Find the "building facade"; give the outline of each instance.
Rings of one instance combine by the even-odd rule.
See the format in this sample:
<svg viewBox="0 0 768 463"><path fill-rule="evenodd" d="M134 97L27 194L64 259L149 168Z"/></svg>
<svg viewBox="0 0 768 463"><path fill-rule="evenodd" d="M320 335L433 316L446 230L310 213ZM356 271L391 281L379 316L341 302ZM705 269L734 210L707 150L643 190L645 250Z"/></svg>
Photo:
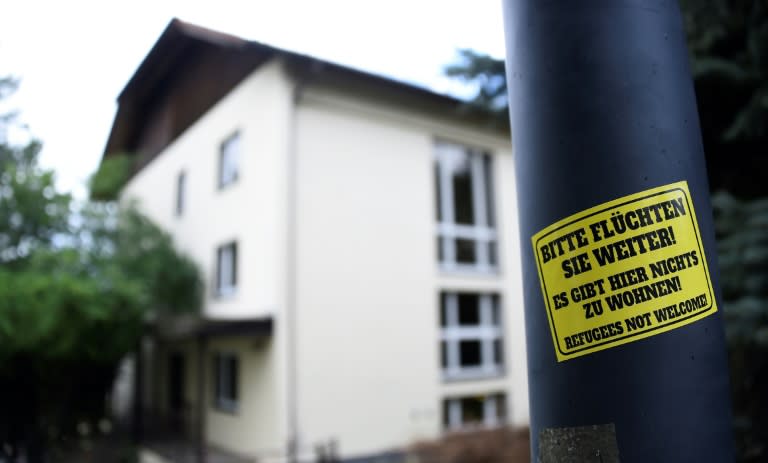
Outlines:
<svg viewBox="0 0 768 463"><path fill-rule="evenodd" d="M179 431L210 445L261 461L284 461L294 455L309 460L323 450L350 461L405 448L413 442L437 438L447 432L528 422L527 380L513 156L508 132L492 127L489 115L464 111L459 101L415 87L173 20L123 91L105 156L127 151L136 159L136 170L121 194L173 235L176 245L198 263L207 281L204 308L198 316L161 321L146 340L140 364L141 408L175 423Z"/></svg>

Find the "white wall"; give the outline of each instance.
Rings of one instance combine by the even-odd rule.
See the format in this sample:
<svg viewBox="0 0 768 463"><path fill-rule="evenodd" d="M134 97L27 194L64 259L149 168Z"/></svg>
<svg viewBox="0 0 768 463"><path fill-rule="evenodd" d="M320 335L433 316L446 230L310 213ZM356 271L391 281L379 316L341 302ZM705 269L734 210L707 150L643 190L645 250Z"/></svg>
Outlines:
<svg viewBox="0 0 768 463"><path fill-rule="evenodd" d="M213 395L213 378L211 374L206 375L208 382L206 386L208 399L207 404L206 433L209 442L219 447L245 455L276 455L284 450L283 444L280 440L281 433L277 426L279 409L278 396L271 373L275 370L274 361L273 340L260 340L240 338L215 339L209 343L209 353L222 352L236 355L239 362L238 404L236 412L224 412L210 406ZM211 354L207 359L206 368L212 369Z"/></svg>
<svg viewBox="0 0 768 463"><path fill-rule="evenodd" d="M178 246L193 257L203 270L206 283L205 314L219 318L240 318L272 314L281 303L280 269L282 259L283 213L284 180L283 161L286 150L290 88L279 63L274 62L261 68L244 80L165 149L163 153L137 174L126 187L122 197L139 199L141 209L161 226L172 233ZM233 240L238 240L238 289L234 296L220 299L211 293L217 246ZM242 148L239 177L235 183L221 190L217 186L219 148L222 141L236 131L240 131ZM179 217L175 216L176 178L181 170L186 172L187 190L184 213Z"/></svg>
<svg viewBox="0 0 768 463"><path fill-rule="evenodd" d="M284 327L281 311L285 303L285 223L286 155L289 143L292 85L280 61L273 61L256 70L167 147L164 152L130 180L123 193L123 199L137 199L141 210L174 236L176 245L194 259L203 271L205 280L204 313L208 318L235 319L271 316L275 321L275 333L267 349L257 350L238 341L224 341L223 347L233 349L242 356L240 364L242 407L238 414L226 414L213 410L208 402L207 436L210 442L243 454L274 454L285 449L285 415ZM216 247L232 240L238 240L238 290L232 297L218 298L213 295ZM238 181L222 190L217 187L219 149L221 142L236 130L240 132L242 148ZM186 172L186 188L185 210L180 217L175 216L176 178L181 170ZM192 389L196 379L193 360L188 375ZM156 386L162 388L163 374L154 378ZM211 341L210 349L216 348L221 341Z"/></svg>
<svg viewBox="0 0 768 463"><path fill-rule="evenodd" d="M505 138L463 128L450 123L377 105L375 110L367 103L327 91L313 90L304 96L298 112L297 138L298 142L298 288L297 295L299 396L298 405L302 442L306 446L337 438L343 456L363 455L402 446L419 439L436 437L442 432L441 399L446 396L506 391L513 424L527 424L528 411L514 177L510 143ZM436 136L491 150L494 156L502 270L495 276L445 276L438 268L436 251L433 147ZM507 374L502 378L446 384L440 379L438 296L441 289L490 290L502 294L505 312Z"/></svg>
<svg viewBox="0 0 768 463"><path fill-rule="evenodd" d="M177 244L200 264L210 289L216 246L237 238L239 247L238 292L224 301L205 294L205 314L215 318L274 317L275 332L267 350L235 343L220 346L241 352L243 411L232 417L209 409L207 429L210 441L238 452L273 455L284 449L287 438L288 371L285 309L290 289L287 263L288 185L293 133L296 158L296 310L298 349L298 417L301 446L306 453L314 444L337 438L344 456L363 455L405 445L415 440L437 437L442 431L441 400L453 395L507 392L512 423L527 423L528 411L513 164L509 139L464 127L434 115L426 116L383 105L319 90L309 90L292 114L292 85L279 62L272 62L243 81L127 184L124 196L139 198L142 209L175 237ZM437 265L434 209L433 146L438 137L486 149L494 155L501 272L494 277L443 275ZM444 383L440 376L438 297L440 290L463 290L500 292L505 308L506 376L482 381ZM220 192L215 185L220 141L239 128L243 152L238 183ZM174 216L176 175L183 169L187 172L186 210L181 217Z"/></svg>

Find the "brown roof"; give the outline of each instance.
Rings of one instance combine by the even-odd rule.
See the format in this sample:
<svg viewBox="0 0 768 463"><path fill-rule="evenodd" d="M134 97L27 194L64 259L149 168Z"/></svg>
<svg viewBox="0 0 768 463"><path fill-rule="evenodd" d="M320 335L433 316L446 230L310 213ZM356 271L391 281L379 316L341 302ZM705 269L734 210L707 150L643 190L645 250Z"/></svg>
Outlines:
<svg viewBox="0 0 768 463"><path fill-rule="evenodd" d="M148 162L166 145L182 132L240 81L269 59L279 55L286 60L292 72L298 75L312 75L314 83L343 81L398 96L393 101L451 112L465 105L461 100L410 84L343 66L309 56L277 48L198 26L173 18L117 98L118 108L103 156L121 152L135 153L146 127L161 101L178 88L190 63L204 53L224 56L224 65L214 71L224 73L222 78L206 79L207 87L192 109L187 103L183 114L169 132L144 155L144 161L139 163L138 169ZM463 116L487 126L492 118L489 114L465 111Z"/></svg>

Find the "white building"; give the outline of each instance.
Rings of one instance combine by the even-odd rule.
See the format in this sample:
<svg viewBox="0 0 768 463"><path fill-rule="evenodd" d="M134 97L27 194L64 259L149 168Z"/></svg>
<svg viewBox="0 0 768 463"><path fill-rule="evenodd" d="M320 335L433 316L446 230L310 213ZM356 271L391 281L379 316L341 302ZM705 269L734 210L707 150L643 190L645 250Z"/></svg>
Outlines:
<svg viewBox="0 0 768 463"><path fill-rule="evenodd" d="M427 90L173 20L119 96L119 107L105 153L130 152L136 157L137 170L123 191L123 198L137 198L141 209L174 236L177 245L197 261L208 283L201 316L161 323L146 344L141 378L146 424L175 423L179 432L202 438L208 445L253 458L282 461L293 447L303 459L312 459L318 447L330 445L343 460L356 461L407 447L410 443L468 427L528 424L528 402L513 155L508 132L492 127L489 115L464 111L459 101Z"/></svg>

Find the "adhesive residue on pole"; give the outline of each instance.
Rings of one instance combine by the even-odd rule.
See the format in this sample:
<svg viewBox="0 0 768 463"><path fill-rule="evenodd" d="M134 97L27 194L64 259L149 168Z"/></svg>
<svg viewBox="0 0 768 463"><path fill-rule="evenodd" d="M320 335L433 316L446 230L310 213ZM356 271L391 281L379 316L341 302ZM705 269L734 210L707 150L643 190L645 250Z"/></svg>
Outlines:
<svg viewBox="0 0 768 463"><path fill-rule="evenodd" d="M557 359L563 361L663 333L696 321L718 311L698 226L687 182L681 181L616 199L575 214L547 227L532 237L532 241Z"/></svg>

